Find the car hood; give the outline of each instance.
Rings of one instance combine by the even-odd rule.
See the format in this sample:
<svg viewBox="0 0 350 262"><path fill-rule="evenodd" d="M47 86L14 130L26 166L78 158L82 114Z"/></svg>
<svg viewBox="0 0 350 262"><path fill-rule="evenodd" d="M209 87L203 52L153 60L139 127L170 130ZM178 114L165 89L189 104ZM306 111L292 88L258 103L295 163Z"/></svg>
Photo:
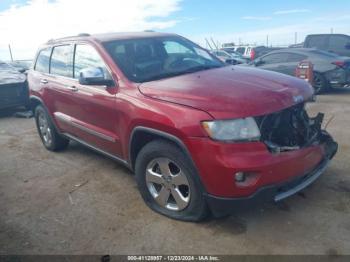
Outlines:
<svg viewBox="0 0 350 262"><path fill-rule="evenodd" d="M225 119L264 115L281 110L309 99L313 93L312 89L308 83L300 79L273 72L253 68L237 66L228 66L220 68L202 71L165 79L143 83L139 85L140 92L147 96L152 98L196 108L205 111L215 118L220 119Z"/></svg>
<svg viewBox="0 0 350 262"><path fill-rule="evenodd" d="M0 85L6 84L21 83L25 81L26 80L26 76L25 75L14 70L0 70Z"/></svg>

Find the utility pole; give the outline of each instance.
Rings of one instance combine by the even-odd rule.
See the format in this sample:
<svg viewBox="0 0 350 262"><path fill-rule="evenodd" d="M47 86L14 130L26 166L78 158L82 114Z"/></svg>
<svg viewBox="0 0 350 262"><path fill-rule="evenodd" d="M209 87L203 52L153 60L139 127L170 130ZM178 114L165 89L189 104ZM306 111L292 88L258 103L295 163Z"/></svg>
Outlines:
<svg viewBox="0 0 350 262"><path fill-rule="evenodd" d="M269 35L267 35L266 38L266 47L268 47L269 43Z"/></svg>
<svg viewBox="0 0 350 262"><path fill-rule="evenodd" d="M333 28L331 28L330 32L331 30L331 34L333 34Z"/></svg>
<svg viewBox="0 0 350 262"><path fill-rule="evenodd" d="M207 38L205 38L205 40L211 51L212 49L213 51L213 49L210 44Z"/></svg>
<svg viewBox="0 0 350 262"><path fill-rule="evenodd" d="M12 52L11 48L10 43L8 46L11 59L12 62L13 60Z"/></svg>
<svg viewBox="0 0 350 262"><path fill-rule="evenodd" d="M216 46L215 42L211 36L211 41L215 48L218 50L218 46Z"/></svg>
<svg viewBox="0 0 350 262"><path fill-rule="evenodd" d="M297 44L297 32L295 32L295 44Z"/></svg>

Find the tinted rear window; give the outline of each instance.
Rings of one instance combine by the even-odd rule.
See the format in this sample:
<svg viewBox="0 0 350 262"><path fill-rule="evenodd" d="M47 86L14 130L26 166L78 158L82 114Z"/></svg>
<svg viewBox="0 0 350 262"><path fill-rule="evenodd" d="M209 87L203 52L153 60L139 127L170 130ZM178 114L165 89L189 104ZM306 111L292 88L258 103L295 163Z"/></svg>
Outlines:
<svg viewBox="0 0 350 262"><path fill-rule="evenodd" d="M273 64L287 62L288 54L286 53L277 53L273 54L267 55L261 59L266 64Z"/></svg>
<svg viewBox="0 0 350 262"><path fill-rule="evenodd" d="M345 36L337 35L333 36L331 36L329 40L329 46L331 50L342 50L346 49L346 45L350 43L350 38Z"/></svg>
<svg viewBox="0 0 350 262"><path fill-rule="evenodd" d="M307 58L307 56L299 54L289 53L288 52L287 62L299 62Z"/></svg>
<svg viewBox="0 0 350 262"><path fill-rule="evenodd" d="M51 52L51 48L47 48L40 51L36 62L35 69L37 71L44 73L49 73L49 64Z"/></svg>
<svg viewBox="0 0 350 262"><path fill-rule="evenodd" d="M239 54L244 54L245 50L245 48L244 47L240 47L236 49L236 52L241 53Z"/></svg>
<svg viewBox="0 0 350 262"><path fill-rule="evenodd" d="M317 36L317 35L315 36L309 36L307 39L306 43L306 47L313 48L326 49L327 47L327 40L328 36L326 35L321 35Z"/></svg>

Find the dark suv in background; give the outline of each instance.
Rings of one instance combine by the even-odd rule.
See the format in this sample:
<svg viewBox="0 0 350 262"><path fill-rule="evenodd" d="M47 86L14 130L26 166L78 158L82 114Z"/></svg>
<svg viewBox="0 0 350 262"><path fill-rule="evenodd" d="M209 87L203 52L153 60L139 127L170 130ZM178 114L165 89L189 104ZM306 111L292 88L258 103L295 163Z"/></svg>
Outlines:
<svg viewBox="0 0 350 262"><path fill-rule="evenodd" d="M322 50L329 51L327 52L332 52L341 56L346 56L350 57L350 36L342 34L311 34L313 35L308 35L305 39L303 47L306 48L316 48Z"/></svg>
<svg viewBox="0 0 350 262"><path fill-rule="evenodd" d="M172 218L190 221L202 220L210 211L216 216L225 215L239 207L251 206L258 202L282 200L309 186L324 172L337 150L337 145L326 131L321 129L323 115L319 114L315 117L309 117L303 105L313 96L312 88L303 80L272 72L245 67L228 66L196 44L178 35L152 32L137 33L86 35L53 40L40 48L33 67L28 74L32 105L39 135L45 147L52 151L62 150L73 140L117 160L135 172L139 190L146 204L155 211Z"/></svg>

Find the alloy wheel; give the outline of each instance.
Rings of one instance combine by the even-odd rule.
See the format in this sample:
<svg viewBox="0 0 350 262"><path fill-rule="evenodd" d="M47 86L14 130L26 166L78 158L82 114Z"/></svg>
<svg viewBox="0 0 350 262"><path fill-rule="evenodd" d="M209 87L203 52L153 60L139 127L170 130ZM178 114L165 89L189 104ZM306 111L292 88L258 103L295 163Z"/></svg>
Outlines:
<svg viewBox="0 0 350 262"><path fill-rule="evenodd" d="M154 199L160 206L169 210L176 211L180 211L184 209L189 205L190 199L190 187L189 182L185 174L175 162L167 158L156 158L150 162L147 166L146 171L146 181L147 187L150 193Z"/></svg>
<svg viewBox="0 0 350 262"><path fill-rule="evenodd" d="M52 142L52 133L48 123L48 121L44 113L42 112L40 112L38 116L38 122L40 133L42 137L45 144L45 145L50 146Z"/></svg>

